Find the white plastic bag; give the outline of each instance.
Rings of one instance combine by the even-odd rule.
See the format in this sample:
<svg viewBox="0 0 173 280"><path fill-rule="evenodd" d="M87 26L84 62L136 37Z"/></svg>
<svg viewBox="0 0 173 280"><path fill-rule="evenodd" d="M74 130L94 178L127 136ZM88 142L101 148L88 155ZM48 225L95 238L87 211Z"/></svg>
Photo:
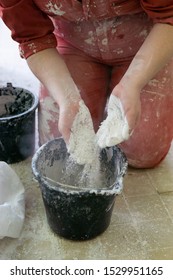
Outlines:
<svg viewBox="0 0 173 280"><path fill-rule="evenodd" d="M6 163L2 161L0 161L0 238L7 237L18 238L20 235L22 229L25 216L25 205L24 192L24 188L19 178L13 169Z"/></svg>

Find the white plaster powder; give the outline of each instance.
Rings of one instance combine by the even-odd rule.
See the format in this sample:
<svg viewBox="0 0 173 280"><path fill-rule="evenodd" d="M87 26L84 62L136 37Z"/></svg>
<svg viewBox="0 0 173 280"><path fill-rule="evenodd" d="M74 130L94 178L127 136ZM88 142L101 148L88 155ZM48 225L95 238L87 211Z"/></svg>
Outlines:
<svg viewBox="0 0 173 280"><path fill-rule="evenodd" d="M88 109L82 100L81 100L79 104L80 108L78 113L76 116L71 129L71 133L69 141L68 150L68 151L73 159L75 161L79 164L92 164L95 160L95 159L98 155L98 148L96 144L96 137L91 116L89 111Z"/></svg>
<svg viewBox="0 0 173 280"><path fill-rule="evenodd" d="M110 147L118 144L129 138L129 126L126 118L124 112L120 99L113 95L111 95L110 98L108 105L108 114L107 118L103 121L97 133L97 142L100 148Z"/></svg>
<svg viewBox="0 0 173 280"><path fill-rule="evenodd" d="M129 138L129 127L126 119L124 113L121 102L118 98L112 95L110 98L108 105L108 116L104 122L101 125L96 135L95 133L92 120L90 113L88 109L85 105L83 101L79 102L80 108L78 113L76 116L72 126L70 138L69 140L68 151L73 162L83 166L80 179L79 185L84 185L88 187L98 186L105 186L106 176L100 172L100 158L99 160L100 149L103 148L113 146ZM70 165L67 167L67 171L74 172L75 166L70 161Z"/></svg>
<svg viewBox="0 0 173 280"><path fill-rule="evenodd" d="M101 179L100 166L99 154L100 150L96 142L96 136L93 125L92 119L89 111L83 101L80 101L79 105L80 105L79 111L75 118L71 129L71 133L69 141L68 150L70 154L71 161L69 161L69 166L67 166L67 173L69 174L75 171L75 163L82 165L82 170L81 175L79 181L79 186L84 186L91 187L104 185Z"/></svg>

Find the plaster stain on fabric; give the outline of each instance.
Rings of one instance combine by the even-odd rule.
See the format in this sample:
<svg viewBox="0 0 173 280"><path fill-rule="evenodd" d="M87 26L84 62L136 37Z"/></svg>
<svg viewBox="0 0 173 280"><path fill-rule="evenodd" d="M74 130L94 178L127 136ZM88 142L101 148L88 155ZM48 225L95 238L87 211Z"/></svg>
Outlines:
<svg viewBox="0 0 173 280"><path fill-rule="evenodd" d="M57 4L53 4L52 1L49 1L47 5L46 3L46 7L48 10L48 12L50 12L56 15L63 16L65 13L65 11L61 11L62 5L61 3L59 7Z"/></svg>

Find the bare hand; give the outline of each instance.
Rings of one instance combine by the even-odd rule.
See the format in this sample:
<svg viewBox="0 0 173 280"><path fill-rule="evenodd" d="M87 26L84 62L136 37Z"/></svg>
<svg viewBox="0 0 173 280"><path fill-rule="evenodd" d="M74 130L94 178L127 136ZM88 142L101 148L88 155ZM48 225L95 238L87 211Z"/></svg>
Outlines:
<svg viewBox="0 0 173 280"><path fill-rule="evenodd" d="M79 112L79 101L81 100L80 98L77 100L65 103L63 106L60 106L60 113L58 125L59 130L67 145L69 142L69 140L71 132L71 128L77 113Z"/></svg>
<svg viewBox="0 0 173 280"><path fill-rule="evenodd" d="M139 119L140 115L140 101L138 91L132 89L132 93L123 86L118 84L114 89L110 97L108 104L107 112L108 114L106 119L102 123L97 133L97 143L101 149L102 148L113 146L119 144L124 141L128 139L132 133Z"/></svg>
<svg viewBox="0 0 173 280"><path fill-rule="evenodd" d="M119 84L113 89L112 94L119 98L122 104L124 111L125 116L127 120L130 130L130 135L138 123L141 114L141 110L140 93L138 89L132 88L122 84Z"/></svg>

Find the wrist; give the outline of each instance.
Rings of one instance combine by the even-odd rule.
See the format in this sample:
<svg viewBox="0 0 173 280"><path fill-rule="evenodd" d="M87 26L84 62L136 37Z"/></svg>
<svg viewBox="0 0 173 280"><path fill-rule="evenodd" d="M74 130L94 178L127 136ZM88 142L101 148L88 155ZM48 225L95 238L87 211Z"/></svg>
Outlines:
<svg viewBox="0 0 173 280"><path fill-rule="evenodd" d="M141 92L141 91L146 84L148 82L143 78L145 77L141 77L140 74L136 73L128 73L128 72L121 78L123 79L121 79L119 84L120 84L122 88L126 89L126 91L133 89L134 94L137 93Z"/></svg>
<svg viewBox="0 0 173 280"><path fill-rule="evenodd" d="M57 102L61 111L69 111L67 110L71 111L73 107L74 110L78 110L79 106L79 102L81 101L81 96L75 93L74 93L69 96L64 96L58 99L58 102Z"/></svg>
<svg viewBox="0 0 173 280"><path fill-rule="evenodd" d="M123 77L113 90L112 93L112 94L116 96L122 100L126 99L127 98L131 98L138 99L140 96L141 91L141 87L134 82L129 79L125 77Z"/></svg>
<svg viewBox="0 0 173 280"><path fill-rule="evenodd" d="M67 78L65 79L60 81L57 87L57 83L53 86L52 84L51 87L49 90L50 95L52 96L56 103L58 103L59 107L66 107L72 104L78 103L81 99L80 93L78 89L71 78Z"/></svg>

